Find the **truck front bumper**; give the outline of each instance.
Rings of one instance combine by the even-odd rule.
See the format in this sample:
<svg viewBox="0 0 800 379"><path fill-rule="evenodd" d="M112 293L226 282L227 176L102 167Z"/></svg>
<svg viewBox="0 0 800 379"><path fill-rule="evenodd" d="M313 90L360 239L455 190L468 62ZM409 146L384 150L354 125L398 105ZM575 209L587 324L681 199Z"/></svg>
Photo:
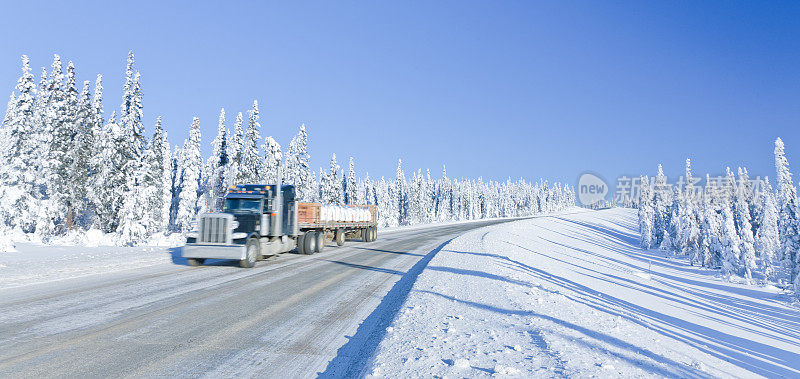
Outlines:
<svg viewBox="0 0 800 379"><path fill-rule="evenodd" d="M246 259L246 249L245 245L234 244L230 245L208 244L187 243L182 249L181 257L188 258L224 259L238 260Z"/></svg>

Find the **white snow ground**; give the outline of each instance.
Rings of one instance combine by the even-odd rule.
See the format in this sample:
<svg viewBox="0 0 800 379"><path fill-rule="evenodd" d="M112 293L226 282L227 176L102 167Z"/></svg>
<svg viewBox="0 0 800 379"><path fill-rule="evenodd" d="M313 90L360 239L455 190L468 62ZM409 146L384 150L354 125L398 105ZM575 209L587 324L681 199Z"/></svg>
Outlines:
<svg viewBox="0 0 800 379"><path fill-rule="evenodd" d="M659 251L645 251L637 247L636 214L632 210L616 209L526 220L484 228L459 236L441 249L422 271L389 327L379 332L383 338L364 372L370 376L415 377L469 377L489 375L520 377L638 377L659 376L676 377L800 377L800 311L790 298L773 287L748 286L724 281L716 271L688 266L685 261L667 258Z"/></svg>

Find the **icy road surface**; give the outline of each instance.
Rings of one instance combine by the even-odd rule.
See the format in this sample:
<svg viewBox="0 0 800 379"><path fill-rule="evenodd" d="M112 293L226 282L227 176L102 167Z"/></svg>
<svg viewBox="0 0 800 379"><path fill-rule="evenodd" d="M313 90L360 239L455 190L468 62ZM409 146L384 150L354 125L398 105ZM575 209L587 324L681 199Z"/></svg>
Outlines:
<svg viewBox="0 0 800 379"><path fill-rule="evenodd" d="M800 377L800 310L774 287L747 286L724 281L716 271L689 266L684 260L666 258L661 251L645 251L638 247L637 215L634 210L618 209L533 219L492 226L464 234L441 248L417 279L393 320L380 320L373 329L381 332L376 356L360 374L391 377L475 377L488 375L523 377Z"/></svg>
<svg viewBox="0 0 800 379"><path fill-rule="evenodd" d="M92 248L66 247L29 251L31 247L0 257L0 341L0 377L109 377L198 376L309 377L361 370L366 360L362 355L372 353L381 334L370 331L374 320L391 319L393 308L385 306L394 298L398 304L420 270L445 242L466 231L501 222L497 220L422 227L381 234L374 243L348 242L340 249L330 244L323 253L305 257L290 252L257 264L253 269L240 269L235 262L217 261L208 266L194 268L186 266L177 249L167 249L98 247ZM353 347L368 346L371 350Z"/></svg>

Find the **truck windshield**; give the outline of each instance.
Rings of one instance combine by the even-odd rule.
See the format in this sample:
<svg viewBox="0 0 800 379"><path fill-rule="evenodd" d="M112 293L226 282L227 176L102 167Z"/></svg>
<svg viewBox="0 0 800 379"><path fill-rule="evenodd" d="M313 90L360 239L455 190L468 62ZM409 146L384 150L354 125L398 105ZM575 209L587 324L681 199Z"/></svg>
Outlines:
<svg viewBox="0 0 800 379"><path fill-rule="evenodd" d="M225 200L223 211L231 213L241 212L258 213L260 210L260 200L254 199L244 199L230 198Z"/></svg>

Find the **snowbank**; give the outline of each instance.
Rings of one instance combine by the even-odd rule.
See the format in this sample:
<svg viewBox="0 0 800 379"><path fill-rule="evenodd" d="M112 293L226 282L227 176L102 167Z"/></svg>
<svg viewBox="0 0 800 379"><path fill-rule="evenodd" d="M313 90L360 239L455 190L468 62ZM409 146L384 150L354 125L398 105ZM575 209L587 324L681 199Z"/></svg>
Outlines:
<svg viewBox="0 0 800 379"><path fill-rule="evenodd" d="M475 230L454 240L437 253L417 279L404 304L388 328L365 373L372 376L415 377L426 376L471 377L478 376L537 377L621 377L663 376L672 377L796 377L800 375L800 312L776 287L758 287L726 282L712 270L687 266L683 261L668 259L659 251L644 251L637 247L636 214L630 210L616 209L519 221Z"/></svg>
<svg viewBox="0 0 800 379"><path fill-rule="evenodd" d="M45 244L40 241L28 241L24 234L12 235L5 239L12 248L3 251L3 239L0 239L0 289L23 286L40 283L132 269L162 264L172 264L178 254L175 247L183 245L185 238L180 234L163 235L159 234L152 237L143 246L133 247L120 247L117 234L105 234L98 230L90 230L86 232L72 233L52 240Z"/></svg>
<svg viewBox="0 0 800 379"><path fill-rule="evenodd" d="M4 232L0 231L0 252L4 252L15 251L14 246L21 244L44 246L67 246L84 247L115 246L123 247L128 245L126 242L122 241L119 234L115 233L105 233L97 229L91 229L86 231L81 230L71 231L65 235L53 237L45 241L32 234L27 234L17 231L8 231ZM182 245L185 241L185 236L180 233L174 233L168 234L156 233L143 242L137 245L141 247L173 247ZM9 247L4 251L3 246Z"/></svg>

